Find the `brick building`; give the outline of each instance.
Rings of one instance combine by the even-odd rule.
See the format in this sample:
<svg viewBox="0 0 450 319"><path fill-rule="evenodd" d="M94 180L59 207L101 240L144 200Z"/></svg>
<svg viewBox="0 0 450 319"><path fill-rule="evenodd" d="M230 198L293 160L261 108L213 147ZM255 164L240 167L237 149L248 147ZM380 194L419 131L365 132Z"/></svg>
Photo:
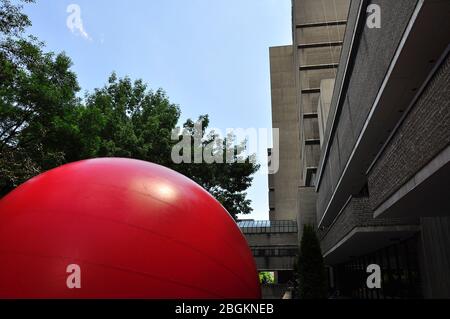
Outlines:
<svg viewBox="0 0 450 319"><path fill-rule="evenodd" d="M293 47L271 48L274 127L280 127L280 160L280 174L270 177L271 215L272 220L283 210L283 218L297 216L300 234L303 224L314 224L317 228L325 261L329 268L330 289L337 294L358 298L450 298L450 82L450 21L448 17L450 2L438 0L310 0L293 0ZM371 264L379 264L382 271L382 289L371 290L366 287L366 267ZM366 19L379 8L380 28L369 27Z"/></svg>

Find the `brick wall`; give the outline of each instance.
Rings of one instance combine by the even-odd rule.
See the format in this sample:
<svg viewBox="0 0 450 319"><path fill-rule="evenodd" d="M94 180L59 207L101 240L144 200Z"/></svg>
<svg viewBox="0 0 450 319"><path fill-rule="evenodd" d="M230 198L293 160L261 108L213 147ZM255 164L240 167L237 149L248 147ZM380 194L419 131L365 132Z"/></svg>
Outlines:
<svg viewBox="0 0 450 319"><path fill-rule="evenodd" d="M348 88L339 95L343 79L343 71L349 52L349 45L357 16L360 1L352 1L342 54L328 120L324 140L329 141L330 147L329 157L325 160L323 151L320 161L324 163L322 180L320 184L317 205L318 220L322 218L331 198L330 193L333 193L353 150L382 84L390 64L413 12L417 1L405 0L371 0L370 3L378 4L383 8L383 28L375 30L364 27L360 39L354 46L356 53L350 62L349 69ZM343 206L346 196L341 196L338 204L333 208L332 215ZM336 119L336 127L333 135L331 132L333 120L338 111L338 107L340 111ZM338 105L339 96L342 104Z"/></svg>
<svg viewBox="0 0 450 319"><path fill-rule="evenodd" d="M333 247L356 227L364 227L402 225L418 225L420 220L412 218L388 218L390 219L381 218L373 219L373 213L370 209L369 204L369 199L366 197L363 198L352 198L351 200L333 224L328 228L319 231L319 237L321 241L322 252L325 253Z"/></svg>
<svg viewBox="0 0 450 319"><path fill-rule="evenodd" d="M418 171L429 162L446 147L450 144L450 57L445 61L406 118L368 176L370 199L370 206L373 210L380 205L392 194L411 178Z"/></svg>

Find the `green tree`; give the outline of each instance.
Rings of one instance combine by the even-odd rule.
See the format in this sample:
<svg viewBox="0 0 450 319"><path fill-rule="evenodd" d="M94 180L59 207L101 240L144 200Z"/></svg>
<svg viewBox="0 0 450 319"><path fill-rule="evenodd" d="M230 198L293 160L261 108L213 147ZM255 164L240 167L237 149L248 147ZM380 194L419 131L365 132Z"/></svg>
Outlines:
<svg viewBox="0 0 450 319"><path fill-rule="evenodd" d="M209 115L200 116L196 122L190 119L185 122L181 133L191 140L191 151L189 155L190 161L176 164L172 160L172 147L180 141L172 138L172 133L175 129L180 117L180 110L178 106L171 103L164 91L160 89L156 91L149 90L142 80L132 81L127 77L119 79L113 72L106 86L87 96L86 107L82 108L79 123L79 137L81 148L77 153L83 158L98 157L123 157L139 159L156 163L169 167L191 178L216 197L234 218L238 214L246 214L251 212L250 201L246 198L247 194L245 190L249 188L253 179L252 175L258 170L259 166L254 164L253 157L245 155L243 145L235 145L232 135L222 140L215 132L206 133L209 125ZM216 157L221 154L221 161L208 164L204 162L198 164L194 163L195 146L202 155L204 150L209 148L211 154ZM226 156L233 152L233 161L227 163ZM195 145L194 138L198 138L201 142ZM202 124L199 129L197 124Z"/></svg>
<svg viewBox="0 0 450 319"><path fill-rule="evenodd" d="M77 104L76 93L79 90L75 74L70 71L71 60L64 54L43 53L43 44L32 37L26 38L22 37L22 31L31 24L27 17L21 12L22 6L12 4L7 0L0 0L0 192L5 193L24 181L42 171L64 163L64 153L68 148L61 141L73 127L67 121ZM26 0L22 2L33 2Z"/></svg>
<svg viewBox="0 0 450 319"><path fill-rule="evenodd" d="M27 27L31 25L31 23L27 15L22 12L23 6L20 2L25 3L31 3L35 0L22 0L18 3L14 4L9 0L0 0L0 37L19 36L25 29Z"/></svg>
<svg viewBox="0 0 450 319"><path fill-rule="evenodd" d="M298 278L298 295L300 299L323 299L327 298L327 285L325 268L321 251L320 244L313 226L305 225L301 242L300 252L298 258L297 264Z"/></svg>
<svg viewBox="0 0 450 319"><path fill-rule="evenodd" d="M253 176L258 170L260 166L256 164L254 155L246 155L245 148L246 141L241 141L238 145L234 136L230 134L226 137L222 138L214 131L207 133L207 129L209 125L209 119L208 115L201 115L196 122L189 119L184 125L183 135L191 136L192 146L190 155L191 163L169 164L172 168L191 178L203 187L215 197L228 211L235 219L237 214L247 214L251 213L251 201L246 198L247 196L246 190L250 187L253 180ZM194 157L197 148L198 153L203 154L208 153L211 157L217 160L212 163L207 163L195 164ZM194 138L199 138L202 142L195 146Z"/></svg>
<svg viewBox="0 0 450 319"><path fill-rule="evenodd" d="M96 157L124 157L144 160L170 167L193 179L219 200L232 216L251 212L250 202L245 191L250 187L253 174L260 168L243 151L242 145L235 146L232 135L222 140L213 133L205 134L210 121L207 115L200 116L203 126L200 133L192 120L187 120L183 127L184 133L192 137L200 135L201 143L197 147L204 149L213 144L212 153L226 154L233 149L233 158L241 162L227 163L195 164L184 163L176 164L171 159L172 148L178 141L172 139L172 132L180 119L180 107L170 102L164 90L151 91L142 80L132 81L129 77L119 78L113 73L104 87L86 95L84 101L76 97L79 90L76 74L71 71L72 61L64 54L44 53L44 45L34 37L23 38L23 30L32 24L23 12L21 4L13 4L8 0L0 0L0 197L28 179L42 172L69 162ZM23 4L34 1L22 0Z"/></svg>
<svg viewBox="0 0 450 319"><path fill-rule="evenodd" d="M113 73L110 77L106 86L101 89L96 89L94 93L88 95L86 99L86 106L82 108L79 121L81 146L82 144L81 157L85 158L96 157L124 157L144 160L168 166L171 159L171 149L172 143L171 134L179 119L180 111L178 106L171 103L164 91L160 89L156 91L149 90L142 80L132 81L127 77L120 79Z"/></svg>
<svg viewBox="0 0 450 319"><path fill-rule="evenodd" d="M273 284L274 282L274 277L273 273L269 272L260 272L259 275L260 283L263 284Z"/></svg>

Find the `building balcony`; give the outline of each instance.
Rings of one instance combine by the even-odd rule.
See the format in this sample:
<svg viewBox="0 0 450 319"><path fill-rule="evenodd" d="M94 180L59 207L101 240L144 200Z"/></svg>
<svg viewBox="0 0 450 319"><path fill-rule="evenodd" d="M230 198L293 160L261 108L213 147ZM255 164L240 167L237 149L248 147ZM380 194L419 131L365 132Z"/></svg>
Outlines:
<svg viewBox="0 0 450 319"><path fill-rule="evenodd" d="M367 198L351 198L347 203L332 224L327 228L321 228L319 231L319 237L321 241L322 252L326 263L332 265L343 263L348 261L352 258L360 256L386 246L395 242L409 238L419 231L419 220L414 218L378 219L373 219L373 213L369 208L369 203Z"/></svg>

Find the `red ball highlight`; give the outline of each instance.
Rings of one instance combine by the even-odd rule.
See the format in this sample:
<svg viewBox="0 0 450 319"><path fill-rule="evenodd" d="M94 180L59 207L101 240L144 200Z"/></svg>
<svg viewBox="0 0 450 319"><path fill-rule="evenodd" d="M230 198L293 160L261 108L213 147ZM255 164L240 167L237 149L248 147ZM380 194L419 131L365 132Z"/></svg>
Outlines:
<svg viewBox="0 0 450 319"><path fill-rule="evenodd" d="M19 187L0 201L0 298L103 298L220 299L240 298L253 299L261 297L257 272L251 252L242 233L226 210L205 190L183 175L161 166L137 160L108 158L83 161L66 165L37 176Z"/></svg>

